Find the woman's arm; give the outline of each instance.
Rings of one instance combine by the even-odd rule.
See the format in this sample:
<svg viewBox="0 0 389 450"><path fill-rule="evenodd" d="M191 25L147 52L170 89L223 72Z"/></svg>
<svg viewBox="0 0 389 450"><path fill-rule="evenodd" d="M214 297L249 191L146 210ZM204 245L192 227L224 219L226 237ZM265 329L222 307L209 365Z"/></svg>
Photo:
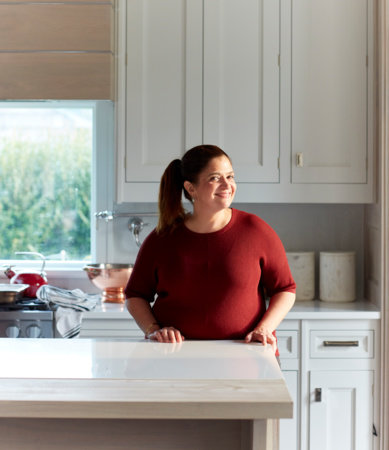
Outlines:
<svg viewBox="0 0 389 450"><path fill-rule="evenodd" d="M292 307L295 301L295 294L290 292L280 292L271 297L267 311L252 332L248 333L245 338L245 342L258 341L264 343L262 345L271 344L274 350L276 350L276 340L273 334L274 331L282 321Z"/></svg>
<svg viewBox="0 0 389 450"><path fill-rule="evenodd" d="M161 328L153 314L150 304L148 301L140 297L132 297L127 299L127 309L143 332L145 333L145 337L159 342L181 342L184 338L179 331L173 327L165 327Z"/></svg>

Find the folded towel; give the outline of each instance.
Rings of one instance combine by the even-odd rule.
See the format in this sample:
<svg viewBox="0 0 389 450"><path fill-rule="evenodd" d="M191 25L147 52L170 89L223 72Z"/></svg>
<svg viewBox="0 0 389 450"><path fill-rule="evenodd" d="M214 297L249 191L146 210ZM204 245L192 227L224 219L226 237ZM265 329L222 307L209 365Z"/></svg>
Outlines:
<svg viewBox="0 0 389 450"><path fill-rule="evenodd" d="M56 328L61 336L68 339L78 337L81 329L82 317L82 312L72 309L68 308L58 307L55 313Z"/></svg>
<svg viewBox="0 0 389 450"><path fill-rule="evenodd" d="M38 290L36 294L37 298L48 304L57 305L55 312L56 327L60 335L64 338L73 338L78 337L81 327L83 312L93 310L101 298L100 294L85 294L81 289L67 290L48 285L43 285Z"/></svg>

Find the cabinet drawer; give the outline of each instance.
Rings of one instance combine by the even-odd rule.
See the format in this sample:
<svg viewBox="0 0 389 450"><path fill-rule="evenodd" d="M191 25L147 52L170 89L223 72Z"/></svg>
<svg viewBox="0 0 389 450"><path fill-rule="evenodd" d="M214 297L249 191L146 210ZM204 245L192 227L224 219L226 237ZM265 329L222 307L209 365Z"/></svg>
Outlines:
<svg viewBox="0 0 389 450"><path fill-rule="evenodd" d="M293 358L295 359L299 357L298 344L298 331L294 330L277 330L277 342L280 355L281 359L289 359Z"/></svg>
<svg viewBox="0 0 389 450"><path fill-rule="evenodd" d="M82 323L82 329L98 329L105 330L109 329L109 330L113 329L122 330L140 330L135 321L130 319L93 319L83 318Z"/></svg>
<svg viewBox="0 0 389 450"><path fill-rule="evenodd" d="M144 334L139 330L117 330L113 329L111 330L107 329L101 330L103 329L82 329L79 335L79 338L96 338L119 339L140 339L144 337Z"/></svg>
<svg viewBox="0 0 389 450"><path fill-rule="evenodd" d="M310 358L373 358L374 354L374 330L311 330L310 335Z"/></svg>
<svg viewBox="0 0 389 450"><path fill-rule="evenodd" d="M116 338L142 338L145 336L133 319L93 319L83 318L81 331L79 337L82 338L93 338L97 337Z"/></svg>

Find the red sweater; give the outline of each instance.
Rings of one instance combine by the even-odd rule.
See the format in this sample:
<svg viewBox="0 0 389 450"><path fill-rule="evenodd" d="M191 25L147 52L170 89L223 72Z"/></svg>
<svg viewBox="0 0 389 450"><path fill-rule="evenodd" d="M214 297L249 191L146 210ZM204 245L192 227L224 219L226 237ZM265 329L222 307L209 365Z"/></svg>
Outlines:
<svg viewBox="0 0 389 450"><path fill-rule="evenodd" d="M182 224L170 234L160 236L154 230L145 240L140 250L125 292L127 297L141 297L151 302L155 301L152 312L161 326L174 326L188 339L241 339L256 326L266 310L263 287L269 297L282 291L295 292L296 287L289 268L283 245L274 230L261 219L253 215L232 208L232 217L229 223L221 230L211 233L194 233Z"/></svg>

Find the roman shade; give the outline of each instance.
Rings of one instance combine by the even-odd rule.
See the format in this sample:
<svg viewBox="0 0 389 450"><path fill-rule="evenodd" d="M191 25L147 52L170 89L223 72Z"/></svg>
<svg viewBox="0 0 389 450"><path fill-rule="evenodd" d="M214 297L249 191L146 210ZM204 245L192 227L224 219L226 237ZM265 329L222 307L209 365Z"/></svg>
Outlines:
<svg viewBox="0 0 389 450"><path fill-rule="evenodd" d="M84 0L80 1L68 0L54 1L12 0L4 1L0 0L0 100L77 99L113 99L114 91L113 63L114 59L114 0Z"/></svg>

